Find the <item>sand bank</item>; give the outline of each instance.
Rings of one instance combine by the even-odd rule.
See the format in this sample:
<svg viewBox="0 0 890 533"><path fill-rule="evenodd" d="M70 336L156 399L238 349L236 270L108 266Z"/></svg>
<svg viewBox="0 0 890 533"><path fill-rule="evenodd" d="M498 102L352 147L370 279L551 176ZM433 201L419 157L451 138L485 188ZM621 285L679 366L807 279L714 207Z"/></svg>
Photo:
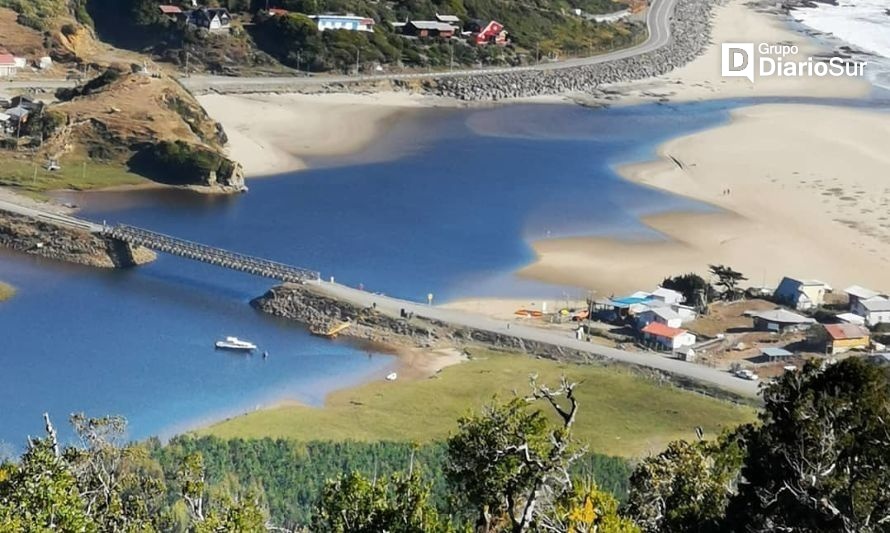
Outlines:
<svg viewBox="0 0 890 533"><path fill-rule="evenodd" d="M890 115L871 111L808 105L764 105L734 111L731 124L668 142L659 149L660 161L623 167L620 174L639 183L706 202L723 210L715 213L675 213L646 218L644 222L665 236L663 240L643 242L588 238L542 240L533 244L540 260L520 272L524 276L556 283L568 283L609 293L650 287L666 276L690 271L704 272L711 263L726 263L747 274L752 284L774 285L782 275L821 279L840 288L855 283L887 290L890 264L890 154L886 150L886 140L890 134Z"/></svg>
<svg viewBox="0 0 890 533"><path fill-rule="evenodd" d="M303 157L345 155L359 151L373 141L384 127L400 114L408 110L439 105L439 100L407 93L376 93L372 94L332 94L314 95L292 94L210 95L199 96L198 100L211 116L222 124L229 139L227 148L229 156L243 165L247 175L251 177L280 173L305 168Z"/></svg>

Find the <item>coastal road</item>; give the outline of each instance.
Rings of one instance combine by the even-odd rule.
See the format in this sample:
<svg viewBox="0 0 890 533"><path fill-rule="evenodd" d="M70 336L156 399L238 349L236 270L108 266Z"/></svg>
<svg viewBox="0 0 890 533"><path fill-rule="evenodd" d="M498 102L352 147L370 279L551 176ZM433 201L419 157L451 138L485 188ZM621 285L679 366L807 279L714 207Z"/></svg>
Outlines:
<svg viewBox="0 0 890 533"><path fill-rule="evenodd" d="M634 352L617 349L580 341L563 333L512 322L508 322L470 313L413 302L380 295L325 281L308 282L327 296L362 307L369 307L376 304L376 310L394 317L399 317L401 308L418 316L457 326L466 327L571 349L629 364L656 369L674 375L686 378L749 398L758 398L758 383L741 379L726 371L683 361L654 352Z"/></svg>
<svg viewBox="0 0 890 533"><path fill-rule="evenodd" d="M647 39L639 45L594 56L544 63L532 66L432 72L416 72L400 74L387 74L363 76L343 76L307 75L300 77L236 77L201 75L180 78L179 82L193 93L217 92L224 93L275 92L315 85L400 80L425 79L436 79L536 71L548 71L602 64L644 54L658 49L668 44L671 39L671 31L670 22L677 0L653 0L647 14L646 20L648 31Z"/></svg>

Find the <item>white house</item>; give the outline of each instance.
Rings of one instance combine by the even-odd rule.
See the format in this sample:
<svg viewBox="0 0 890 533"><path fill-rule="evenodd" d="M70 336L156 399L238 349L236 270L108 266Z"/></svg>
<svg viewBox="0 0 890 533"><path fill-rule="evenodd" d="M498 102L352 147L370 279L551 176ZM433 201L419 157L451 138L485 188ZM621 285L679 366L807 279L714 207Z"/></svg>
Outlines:
<svg viewBox="0 0 890 533"><path fill-rule="evenodd" d="M326 14L322 15L312 15L308 17L316 22L318 30L321 31L342 29L341 30L372 32L375 23L373 19L352 14L342 15L335 15Z"/></svg>
<svg viewBox="0 0 890 533"><path fill-rule="evenodd" d="M682 293L662 287L659 287L650 294L650 298L664 302L669 305L682 303L685 299Z"/></svg>
<svg viewBox="0 0 890 533"><path fill-rule="evenodd" d="M673 328L657 322L652 322L645 326L641 331L643 338L649 341L654 342L665 349L673 351L677 351L695 344L696 340L696 335L689 333L686 329Z"/></svg>
<svg viewBox="0 0 890 533"><path fill-rule="evenodd" d="M12 54L7 54L3 53L5 54L0 54L0 77L8 78L13 77L17 74L18 67L16 63L15 58Z"/></svg>
<svg viewBox="0 0 890 533"><path fill-rule="evenodd" d="M890 323L890 299L882 296L878 296L864 300L856 300L851 307L851 312L864 318L865 325L871 327L881 323Z"/></svg>
<svg viewBox="0 0 890 533"><path fill-rule="evenodd" d="M849 296L849 308L852 310L857 303L866 300L872 299L878 297L886 297L886 296L876 291L863 287L857 285L853 285L845 289L844 292Z"/></svg>
<svg viewBox="0 0 890 533"><path fill-rule="evenodd" d="M672 328L679 328L683 322L682 317L668 306L662 306L660 307L654 307L642 312L637 315L637 327L642 328L654 321Z"/></svg>
<svg viewBox="0 0 890 533"><path fill-rule="evenodd" d="M775 291L773 295L775 300L798 310L809 310L823 305L825 294L833 289L825 283L818 280L800 280L788 277L784 277Z"/></svg>

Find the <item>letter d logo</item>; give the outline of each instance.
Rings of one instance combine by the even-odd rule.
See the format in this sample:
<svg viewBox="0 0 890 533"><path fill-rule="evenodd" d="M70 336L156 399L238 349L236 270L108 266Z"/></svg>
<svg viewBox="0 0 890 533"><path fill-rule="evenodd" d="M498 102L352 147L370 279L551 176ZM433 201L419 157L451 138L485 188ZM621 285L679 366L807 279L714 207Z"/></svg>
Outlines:
<svg viewBox="0 0 890 533"><path fill-rule="evenodd" d="M721 57L721 75L724 77L743 77L754 83L754 43L723 43L721 48L722 52Z"/></svg>

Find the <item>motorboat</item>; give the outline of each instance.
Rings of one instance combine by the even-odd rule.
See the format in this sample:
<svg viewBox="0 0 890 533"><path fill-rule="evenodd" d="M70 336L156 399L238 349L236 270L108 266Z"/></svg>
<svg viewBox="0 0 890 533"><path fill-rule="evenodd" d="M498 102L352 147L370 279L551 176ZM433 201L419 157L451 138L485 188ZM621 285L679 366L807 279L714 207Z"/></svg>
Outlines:
<svg viewBox="0 0 890 533"><path fill-rule="evenodd" d="M224 339L215 343L215 348L220 349L242 351L247 351L249 352L255 350L258 346L248 341L242 340L236 337L229 336Z"/></svg>

